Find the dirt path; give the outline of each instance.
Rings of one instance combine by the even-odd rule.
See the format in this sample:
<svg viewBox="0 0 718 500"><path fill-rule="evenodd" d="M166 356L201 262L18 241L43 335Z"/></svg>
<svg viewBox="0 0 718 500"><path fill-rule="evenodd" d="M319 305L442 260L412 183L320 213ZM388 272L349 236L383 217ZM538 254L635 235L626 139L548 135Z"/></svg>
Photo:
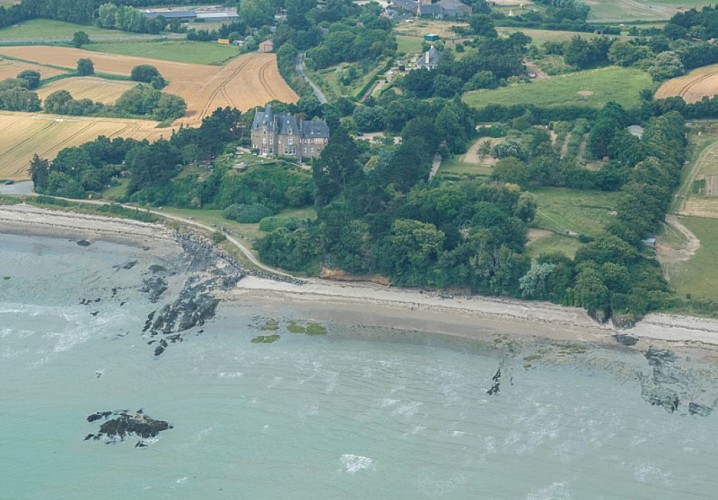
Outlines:
<svg viewBox="0 0 718 500"><path fill-rule="evenodd" d="M568 148L570 140L571 134L567 133L562 144L560 151L560 158L562 159L566 157L568 153Z"/></svg>
<svg viewBox="0 0 718 500"><path fill-rule="evenodd" d="M676 262L680 262L690 260L697 252L701 245L700 240L684 225L680 221L675 215L666 215L666 224L670 227L683 235L686 239L686 245L682 248L674 248L668 249L662 246L656 250L662 255L662 260Z"/></svg>
<svg viewBox="0 0 718 500"><path fill-rule="evenodd" d="M579 163L583 161L587 145L589 134L585 133L582 138L579 147L578 156L577 154L576 162Z"/></svg>
<svg viewBox="0 0 718 500"><path fill-rule="evenodd" d="M436 175L441 165L442 160L441 156L437 154L437 155L434 156L432 164L432 168L429 175L429 180L433 179Z"/></svg>

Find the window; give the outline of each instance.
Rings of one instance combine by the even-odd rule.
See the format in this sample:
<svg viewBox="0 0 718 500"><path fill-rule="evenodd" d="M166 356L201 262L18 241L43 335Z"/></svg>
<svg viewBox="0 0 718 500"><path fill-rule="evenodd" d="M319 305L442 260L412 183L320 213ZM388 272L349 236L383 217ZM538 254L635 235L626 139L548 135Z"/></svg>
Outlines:
<svg viewBox="0 0 718 500"><path fill-rule="evenodd" d="M288 139L288 145L293 145L293 137L290 136Z"/></svg>
<svg viewBox="0 0 718 500"><path fill-rule="evenodd" d="M262 144L265 145L266 145L267 141L267 139L268 138L264 137L262 139Z"/></svg>

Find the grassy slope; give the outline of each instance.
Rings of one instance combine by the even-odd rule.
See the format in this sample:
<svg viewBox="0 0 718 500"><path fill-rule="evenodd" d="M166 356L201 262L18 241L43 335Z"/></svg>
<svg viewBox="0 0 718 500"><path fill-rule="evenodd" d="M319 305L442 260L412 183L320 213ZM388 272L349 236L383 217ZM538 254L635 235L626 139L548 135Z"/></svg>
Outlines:
<svg viewBox="0 0 718 500"><path fill-rule="evenodd" d="M442 162L438 175L441 176L487 176L491 175L492 167L488 165L468 163L463 160L461 155L451 157L443 161Z"/></svg>
<svg viewBox="0 0 718 500"><path fill-rule="evenodd" d="M612 100L628 108L636 107L639 103L639 91L652 88L650 75L640 70L628 68L607 67L599 69L583 71L501 88L493 90L482 90L466 93L463 98L469 105L480 108L490 104L534 104L538 106L554 107L575 105L599 108ZM581 95L577 92L592 92L592 95Z"/></svg>
<svg viewBox="0 0 718 500"><path fill-rule="evenodd" d="M612 214L620 193L612 192L588 191L581 191L564 188L541 188L531 191L538 198L538 208L537 215L534 225L563 235L568 231L595 237L601 234L606 225L614 218Z"/></svg>
<svg viewBox="0 0 718 500"><path fill-rule="evenodd" d="M717 299L718 285L718 220L705 218L686 217L681 219L684 225L690 229L701 241L701 246L694 257L687 261L674 264L666 271L671 283L681 298L690 293L694 299Z"/></svg>
<svg viewBox="0 0 718 500"><path fill-rule="evenodd" d="M179 41L166 41L103 43L93 43L84 47L89 50L131 56L142 57L186 63L199 64L222 64L239 55L239 51L236 47L208 42L195 42L183 40Z"/></svg>
<svg viewBox="0 0 718 500"><path fill-rule="evenodd" d="M136 36L136 34L99 28L94 26L79 25L65 22L46 19L34 19L12 26L6 28L0 29L0 39L5 40L25 40L34 39L63 38L71 40L75 32L80 31L87 33L90 37L103 35L108 36L125 36L129 37Z"/></svg>

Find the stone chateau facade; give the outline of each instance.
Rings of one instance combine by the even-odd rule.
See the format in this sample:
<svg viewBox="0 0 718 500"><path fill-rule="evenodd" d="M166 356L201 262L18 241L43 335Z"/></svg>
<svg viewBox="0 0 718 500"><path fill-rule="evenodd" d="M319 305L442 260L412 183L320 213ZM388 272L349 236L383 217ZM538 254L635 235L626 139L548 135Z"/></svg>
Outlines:
<svg viewBox="0 0 718 500"><path fill-rule="evenodd" d="M295 115L273 112L271 105L267 105L264 111L257 111L251 129L251 143L254 150L258 151L260 155L269 157L280 156L286 156L302 158L317 158L328 143L330 131L328 126L324 120L299 120Z"/></svg>

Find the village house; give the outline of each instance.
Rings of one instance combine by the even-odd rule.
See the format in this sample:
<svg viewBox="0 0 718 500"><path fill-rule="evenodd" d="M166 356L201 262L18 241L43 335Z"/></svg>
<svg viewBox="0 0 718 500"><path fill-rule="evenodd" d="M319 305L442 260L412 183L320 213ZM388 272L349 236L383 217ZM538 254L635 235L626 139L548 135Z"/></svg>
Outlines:
<svg viewBox="0 0 718 500"><path fill-rule="evenodd" d="M257 111L251 129L251 140L252 148L257 151L260 155L269 157L278 156L286 156L302 158L317 158L329 142L329 128L324 120L300 120L295 115L273 112L271 105L267 105L264 111Z"/></svg>
<svg viewBox="0 0 718 500"><path fill-rule="evenodd" d="M439 62L441 55L441 53L432 45L428 50L421 55L417 61L417 67L421 69L425 69L432 70L436 68Z"/></svg>

